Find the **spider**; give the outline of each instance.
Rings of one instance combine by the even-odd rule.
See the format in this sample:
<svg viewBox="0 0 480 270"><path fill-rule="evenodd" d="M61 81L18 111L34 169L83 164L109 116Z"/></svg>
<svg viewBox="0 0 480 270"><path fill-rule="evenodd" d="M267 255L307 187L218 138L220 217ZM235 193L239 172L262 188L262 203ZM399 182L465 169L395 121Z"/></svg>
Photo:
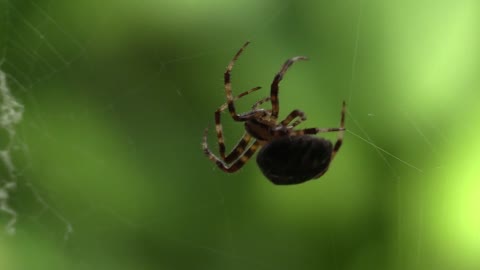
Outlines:
<svg viewBox="0 0 480 270"><path fill-rule="evenodd" d="M251 110L244 113L238 114L235 108L234 102L242 97L262 88L257 86L234 97L232 93L231 78L231 72L235 62L250 42L246 42L229 63L224 74L224 84L227 102L219 107L214 113L220 158L213 154L207 143L208 128L205 129L202 145L203 150L206 156L225 172L232 173L240 169L252 156L260 148L257 158L257 163L262 172L272 183L280 185L298 184L322 176L327 170L331 162L342 145L345 128L345 101L342 105L340 127L336 128L318 128L294 129L297 125L306 120L306 115L300 110L294 110L282 121L278 122L279 108L279 101L278 96L279 84L289 67L294 63L300 60L308 60L303 56L298 56L288 59L275 76L271 85L270 96L262 99L253 104ZM242 137L232 151L227 156L225 146L221 121L221 113L227 109L235 122L244 122L245 131ZM313 135L322 132L339 132L334 145L328 140ZM270 101L272 108L267 110L259 107L264 103Z"/></svg>

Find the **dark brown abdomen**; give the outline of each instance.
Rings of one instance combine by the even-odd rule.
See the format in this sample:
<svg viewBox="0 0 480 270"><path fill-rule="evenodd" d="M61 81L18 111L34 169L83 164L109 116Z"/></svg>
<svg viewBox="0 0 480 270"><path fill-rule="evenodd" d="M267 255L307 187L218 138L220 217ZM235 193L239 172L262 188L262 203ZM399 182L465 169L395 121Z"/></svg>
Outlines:
<svg viewBox="0 0 480 270"><path fill-rule="evenodd" d="M257 157L257 163L265 176L275 184L282 185L296 184L304 182L314 178L318 178L327 171L330 161L333 148L331 142L325 139L307 135L295 136L291 137L287 136L272 140L261 149Z"/></svg>

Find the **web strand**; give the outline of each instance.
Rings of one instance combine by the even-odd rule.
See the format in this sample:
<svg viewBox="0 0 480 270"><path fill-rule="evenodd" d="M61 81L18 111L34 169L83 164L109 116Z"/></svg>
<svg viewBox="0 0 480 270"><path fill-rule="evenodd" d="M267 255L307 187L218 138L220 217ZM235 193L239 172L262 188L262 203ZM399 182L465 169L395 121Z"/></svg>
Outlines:
<svg viewBox="0 0 480 270"><path fill-rule="evenodd" d="M0 216L2 221L0 227L5 228L7 234L11 235L15 233L19 214L11 202L12 198L17 187L24 186L31 190L35 202L43 207L40 214L44 211L49 212L65 225L64 241L68 240L73 232L73 226L64 215L52 205L48 201L38 190L32 182L27 179L20 178L19 164L13 152L21 152L28 160L28 148L17 134L18 125L23 121L24 104L14 96L14 89L26 95L30 105L29 112L35 111L37 102L31 90L35 84L51 78L67 68L84 54L85 50L79 42L55 21L40 4L28 0L25 4L39 16L41 23L34 21L21 9L19 4L12 1L7 1L2 4L0 9L2 28L6 30L0 41L0 129L4 131L6 141L1 143L0 154L0 165L5 173L0 176ZM48 39L51 30L61 34L65 43L57 44ZM63 52L66 43L71 49L79 53L72 56ZM29 123L37 127L42 125L37 122L42 121L41 116L34 114L35 123ZM43 32L44 27L49 27ZM44 133L49 133L45 128Z"/></svg>
<svg viewBox="0 0 480 270"><path fill-rule="evenodd" d="M382 148L373 143L357 134L349 130L346 131L351 134L377 149L382 152L395 159L406 165L411 168L416 170L421 173L425 172L421 169L402 159L396 156Z"/></svg>
<svg viewBox="0 0 480 270"><path fill-rule="evenodd" d="M356 33L355 42L354 46L352 63L351 70L351 76L350 81L349 92L348 105L351 106L351 102L354 90L355 75L356 71L357 61L358 55L358 51L360 36L360 29L363 10L363 6L361 2L360 4L360 10L358 16L356 27Z"/></svg>

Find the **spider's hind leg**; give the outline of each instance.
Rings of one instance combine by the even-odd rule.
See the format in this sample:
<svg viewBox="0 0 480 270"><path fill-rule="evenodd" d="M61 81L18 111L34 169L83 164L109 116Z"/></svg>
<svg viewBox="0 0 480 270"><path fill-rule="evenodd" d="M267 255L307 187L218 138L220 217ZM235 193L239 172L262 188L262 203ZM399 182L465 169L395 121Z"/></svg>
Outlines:
<svg viewBox="0 0 480 270"><path fill-rule="evenodd" d="M346 104L344 100L342 104L341 116L340 127L341 131L339 132L337 136L337 140L334 146L331 158L332 159L334 158L336 154L339 150L343 142L344 133L345 129L345 122Z"/></svg>
<svg viewBox="0 0 480 270"><path fill-rule="evenodd" d="M333 150L331 155L331 159L333 159L336 154L339 150L343 142L344 133L345 129L345 119L346 105L345 101L343 101L342 106L341 116L340 127L336 128L308 128L299 130L295 130L290 133L291 136L299 136L309 134L313 135L318 133L331 132L339 132L337 136L337 139L334 145Z"/></svg>
<svg viewBox="0 0 480 270"><path fill-rule="evenodd" d="M286 126L292 122L296 117L299 117L299 119L294 122L291 126L292 128L296 126L307 119L307 118L304 112L299 110L295 109L281 122L281 125Z"/></svg>
<svg viewBox="0 0 480 270"><path fill-rule="evenodd" d="M206 156L213 162L222 170L225 172L231 173L235 172L241 168L251 157L256 151L260 145L258 142L253 143L247 150L243 152L243 154L236 158L236 161L229 165L224 161L215 156L208 147L207 141L208 129L205 129L202 145L203 150Z"/></svg>
<svg viewBox="0 0 480 270"><path fill-rule="evenodd" d="M221 122L221 113L228 108L228 103L223 103L215 112L215 125L217 136L220 156L224 161L228 163L235 159L236 156L232 154L234 154L238 147L242 147L244 149L250 140L250 136L245 133L241 140L237 145L227 157L225 155L226 148L223 133L223 128ZM238 99L260 89L262 87L257 86L240 94L233 99L238 101Z"/></svg>

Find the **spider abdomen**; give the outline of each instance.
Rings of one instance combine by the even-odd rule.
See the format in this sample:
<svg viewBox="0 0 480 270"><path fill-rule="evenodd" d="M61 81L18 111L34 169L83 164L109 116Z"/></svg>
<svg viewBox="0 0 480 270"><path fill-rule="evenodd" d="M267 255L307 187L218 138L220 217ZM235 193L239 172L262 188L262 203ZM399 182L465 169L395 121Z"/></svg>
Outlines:
<svg viewBox="0 0 480 270"><path fill-rule="evenodd" d="M263 146L257 157L257 163L264 175L275 184L282 185L298 184L314 178L318 178L326 172L330 163L333 149L332 143L325 139L313 136L305 135L301 136L286 136L275 139Z"/></svg>

